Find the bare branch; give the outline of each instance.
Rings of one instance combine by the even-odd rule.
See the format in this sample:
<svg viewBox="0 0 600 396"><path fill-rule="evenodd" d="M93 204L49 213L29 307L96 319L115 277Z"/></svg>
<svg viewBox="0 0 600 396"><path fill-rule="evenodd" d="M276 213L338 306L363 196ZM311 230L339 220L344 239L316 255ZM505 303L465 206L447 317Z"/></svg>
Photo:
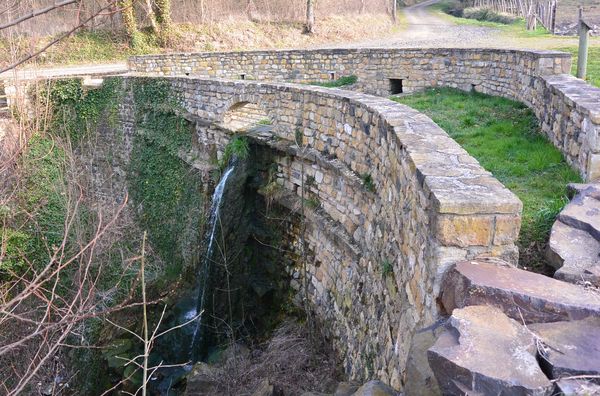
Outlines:
<svg viewBox="0 0 600 396"><path fill-rule="evenodd" d="M29 13L18 18L8 22L0 26L0 30L2 30L14 26L27 20L49 12L55 9L78 2L79 0L64 0L56 2L52 5L42 9L35 10Z"/></svg>

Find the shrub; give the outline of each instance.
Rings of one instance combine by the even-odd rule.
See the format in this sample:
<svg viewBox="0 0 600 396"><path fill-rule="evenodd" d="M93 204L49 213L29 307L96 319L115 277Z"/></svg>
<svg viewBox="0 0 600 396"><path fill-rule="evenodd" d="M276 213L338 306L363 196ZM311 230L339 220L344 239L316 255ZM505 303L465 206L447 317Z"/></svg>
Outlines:
<svg viewBox="0 0 600 396"><path fill-rule="evenodd" d="M458 1L454 0L446 0L448 1L443 1L440 5L441 10L445 13L456 17L462 17L464 8L463 4Z"/></svg>
<svg viewBox="0 0 600 396"><path fill-rule="evenodd" d="M511 24L517 21L518 18L509 14L496 12L497 11L485 8L474 7L470 8L463 9L463 17L465 18L498 23L505 24Z"/></svg>

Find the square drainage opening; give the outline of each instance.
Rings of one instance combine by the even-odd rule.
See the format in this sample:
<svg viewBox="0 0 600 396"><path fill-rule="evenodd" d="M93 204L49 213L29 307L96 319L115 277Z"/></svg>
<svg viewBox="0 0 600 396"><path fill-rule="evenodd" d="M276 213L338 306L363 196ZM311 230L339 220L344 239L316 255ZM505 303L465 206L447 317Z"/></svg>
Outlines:
<svg viewBox="0 0 600 396"><path fill-rule="evenodd" d="M389 79L390 92L392 95L399 94L403 93L403 80L401 79Z"/></svg>

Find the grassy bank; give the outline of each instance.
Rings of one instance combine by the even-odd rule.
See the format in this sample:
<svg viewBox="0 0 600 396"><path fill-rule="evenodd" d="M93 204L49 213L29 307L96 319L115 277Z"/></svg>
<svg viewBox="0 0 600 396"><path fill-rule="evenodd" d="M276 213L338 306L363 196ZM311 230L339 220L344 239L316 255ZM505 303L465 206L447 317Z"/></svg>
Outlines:
<svg viewBox="0 0 600 396"><path fill-rule="evenodd" d="M589 48L588 61L587 72L587 76L586 80L591 84L600 87L600 46L593 46ZM571 71L574 76L576 74L578 54L577 53L579 48L571 46L572 47L558 48L562 51L568 52L572 54L573 56L572 70Z"/></svg>
<svg viewBox="0 0 600 396"><path fill-rule="evenodd" d="M501 98L449 89L433 89L426 92L394 99L421 111L429 116L498 179L521 199L524 205L521 232L518 243L520 248L522 265L542 271L544 266L543 251L548 238L550 229L557 214L567 201L566 196L566 183L580 181L578 174L567 165L559 151L541 135L536 119L530 110L520 103Z"/></svg>
<svg viewBox="0 0 600 396"><path fill-rule="evenodd" d="M176 27L176 38L170 48L160 48L151 34L143 33L143 45L136 49L129 48L124 32L101 31L81 31L52 47L35 61L40 65L58 65L122 61L132 55L152 53L180 51L217 51L288 48L303 48L326 43L345 43L374 38L384 38L398 32L403 26L402 19L398 25L392 25L389 15L381 14L362 14L356 15L335 16L319 19L316 33L311 35L302 34L303 26L302 22L287 22L253 21L243 17L233 17L223 21L208 23L201 25L181 24ZM34 43L27 39L8 41L0 39L0 66L8 64L30 52L32 47L41 48L54 38L45 36Z"/></svg>

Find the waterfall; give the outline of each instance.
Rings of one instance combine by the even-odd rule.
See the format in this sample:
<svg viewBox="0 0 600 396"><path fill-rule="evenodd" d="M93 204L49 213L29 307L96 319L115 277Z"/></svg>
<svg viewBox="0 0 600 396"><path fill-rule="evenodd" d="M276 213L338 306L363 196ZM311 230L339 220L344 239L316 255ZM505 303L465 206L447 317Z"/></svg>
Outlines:
<svg viewBox="0 0 600 396"><path fill-rule="evenodd" d="M213 193L208 226L209 226L209 233L207 237L207 247L205 255L202 262L198 276L198 290L197 307L196 311L192 317L196 315L204 309L205 295L208 279L210 275L210 269L212 265L212 258L219 221L221 204L225 189L226 183L235 167L232 163L226 170L220 180ZM193 364L197 359L197 351L199 343L202 337L202 333L201 328L203 315L198 318L190 346L189 357Z"/></svg>

